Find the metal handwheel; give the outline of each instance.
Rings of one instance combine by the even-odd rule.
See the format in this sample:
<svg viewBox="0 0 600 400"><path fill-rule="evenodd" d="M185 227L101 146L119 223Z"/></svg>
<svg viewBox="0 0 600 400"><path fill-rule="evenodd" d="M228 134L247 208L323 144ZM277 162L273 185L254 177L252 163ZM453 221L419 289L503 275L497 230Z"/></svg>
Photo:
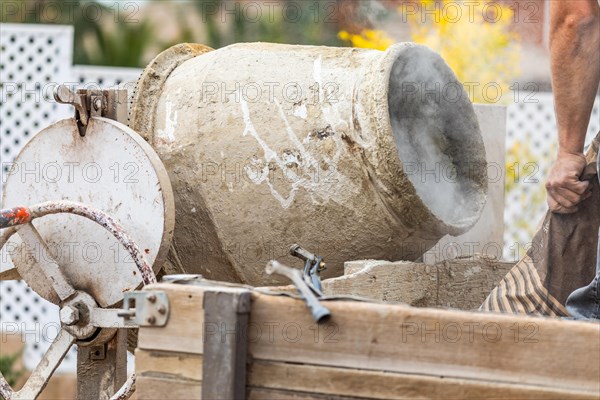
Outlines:
<svg viewBox="0 0 600 400"><path fill-rule="evenodd" d="M83 131L81 118L65 119L47 127L35 135L24 147L13 163L8 164L0 217L0 249L9 253L15 268L0 272L0 280L23 279L36 294L60 307L61 331L23 388L16 393L0 375L0 394L8 400L37 398L73 344L78 346L78 398L126 398L132 393L135 377L131 375L124 386L119 389L126 377L124 369L127 347L126 328L135 328L141 323L129 308L130 298L156 313L158 320L164 314L164 303L134 297L140 287L155 282L170 246L174 227L174 200L169 177L159 157L140 135L121 123L92 113L87 117ZM92 353L97 348L104 348L114 358L95 359Z"/></svg>
<svg viewBox="0 0 600 400"><path fill-rule="evenodd" d="M117 222L105 213L82 204L66 201L44 203L28 208L22 207L0 211L0 227L2 231L1 248L14 233L18 234L27 248L42 250L32 253L36 264L35 269L18 269L20 277L26 281L35 280L40 272L51 282L52 289L60 299L60 320L62 328L57 337L20 391L14 392L0 372L0 393L6 400L35 399L42 391L50 378L73 344L87 346L106 342L115 335L116 329L138 327L123 318L123 309L100 307L93 297L83 291L74 289L65 276L56 260L52 257L48 246L32 223L33 219L53 214L66 213L78 215L93 221L106 229L120 242L130 255L141 275L144 285L156 283L156 276L137 245ZM127 399L134 391L135 375L132 375L121 390L117 392L113 398Z"/></svg>

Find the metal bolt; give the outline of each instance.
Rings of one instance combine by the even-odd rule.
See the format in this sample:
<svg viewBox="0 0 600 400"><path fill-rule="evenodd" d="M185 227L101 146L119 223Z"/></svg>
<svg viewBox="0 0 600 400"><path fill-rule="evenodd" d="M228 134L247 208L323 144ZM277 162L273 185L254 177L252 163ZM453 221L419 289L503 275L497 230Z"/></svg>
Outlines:
<svg viewBox="0 0 600 400"><path fill-rule="evenodd" d="M151 293L146 296L146 299L151 303L155 303L157 299L155 294Z"/></svg>
<svg viewBox="0 0 600 400"><path fill-rule="evenodd" d="M90 349L90 359L95 361L98 360L104 360L106 357L106 350L105 345L98 345L100 346L95 346Z"/></svg>
<svg viewBox="0 0 600 400"><path fill-rule="evenodd" d="M153 316L151 316L147 318L147 322L152 325L155 324L156 320L157 319Z"/></svg>
<svg viewBox="0 0 600 400"><path fill-rule="evenodd" d="M93 106L96 111L99 110L100 110L102 103L100 98L95 98L93 102Z"/></svg>
<svg viewBox="0 0 600 400"><path fill-rule="evenodd" d="M166 314L166 309L164 305L160 305L157 309L158 313L162 315Z"/></svg>
<svg viewBox="0 0 600 400"><path fill-rule="evenodd" d="M63 324L69 326L75 325L79 320L79 311L77 308L70 306L66 306L60 310L60 319Z"/></svg>

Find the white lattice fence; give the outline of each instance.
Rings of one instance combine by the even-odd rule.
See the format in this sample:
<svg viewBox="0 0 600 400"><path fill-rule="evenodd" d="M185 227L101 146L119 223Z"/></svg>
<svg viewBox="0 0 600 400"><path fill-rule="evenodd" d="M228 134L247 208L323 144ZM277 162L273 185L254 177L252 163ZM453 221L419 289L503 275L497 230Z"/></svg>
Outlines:
<svg viewBox="0 0 600 400"><path fill-rule="evenodd" d="M545 198L545 189L543 183L556 154L558 144L556 128L553 97L551 93L536 93L526 101L512 104L508 107L507 120L507 147L505 221L504 259L515 260L523 256L540 221L547 209ZM600 130L600 98L596 98L587 133L586 143L587 145Z"/></svg>
<svg viewBox="0 0 600 400"><path fill-rule="evenodd" d="M0 28L0 125L2 173L4 178L8 168L7 163L12 161L25 144L41 129L51 123L68 116L71 112L65 107L60 107L52 100L52 86L54 82L69 79L72 56L73 30L71 27L30 26L3 24ZM30 290L24 282L0 282L0 329L4 332L12 333L16 331L24 332L22 337L27 340L24 356L26 367L31 368L35 366L57 332L58 320L58 307L42 299ZM65 371L73 370L75 363L75 355L71 351L60 370ZM0 267L4 268L13 264L5 252L1 252Z"/></svg>
<svg viewBox="0 0 600 400"><path fill-rule="evenodd" d="M25 143L38 131L49 124L70 114L70 110L65 107L60 107L52 100L52 92L55 82L69 79L71 71L73 32L72 27L63 27L30 25L25 28L20 24L1 24L0 29L0 82L1 98L0 104L1 156L4 173L7 162L12 161Z"/></svg>
<svg viewBox="0 0 600 400"><path fill-rule="evenodd" d="M136 81L141 71L137 69L84 66L72 66L73 27L17 24L0 24L0 161L2 165L3 183L8 166L33 135L50 124L73 114L71 107L55 103L52 96L55 85L60 83L87 88L104 88ZM58 314L58 307L46 301L30 290L24 282L0 282L0 331L11 334L18 330L26 343L24 356L25 366L31 369L37 364L60 328ZM75 370L76 354L73 349L59 368L59 372L71 372ZM5 252L0 252L0 270L11 268L13 263ZM0 185L0 197L2 194L2 185Z"/></svg>

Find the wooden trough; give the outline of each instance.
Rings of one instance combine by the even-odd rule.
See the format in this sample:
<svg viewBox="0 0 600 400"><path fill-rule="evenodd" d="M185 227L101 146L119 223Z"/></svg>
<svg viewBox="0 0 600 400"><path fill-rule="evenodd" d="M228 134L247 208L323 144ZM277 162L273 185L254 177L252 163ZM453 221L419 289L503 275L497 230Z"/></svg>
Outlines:
<svg viewBox="0 0 600 400"><path fill-rule="evenodd" d="M329 296L360 295L380 300L403 301L416 306L341 298L321 301L333 314L328 321L318 325L313 322L304 302L300 299L274 293L273 289L254 288L198 279L182 283L163 283L147 287L146 291L167 293L171 313L166 327L140 327L138 348L136 352L137 399L204 399L222 398L273 399L400 399L413 398L454 399L508 398L513 399L598 399L600 391L600 324L543 318L471 312L483 299L509 268L510 264L481 259L468 259L427 266L417 263L357 262L345 264L347 276L324 281L324 292ZM460 307L465 310L428 308L437 307ZM408 287L431 295L424 297Z"/></svg>

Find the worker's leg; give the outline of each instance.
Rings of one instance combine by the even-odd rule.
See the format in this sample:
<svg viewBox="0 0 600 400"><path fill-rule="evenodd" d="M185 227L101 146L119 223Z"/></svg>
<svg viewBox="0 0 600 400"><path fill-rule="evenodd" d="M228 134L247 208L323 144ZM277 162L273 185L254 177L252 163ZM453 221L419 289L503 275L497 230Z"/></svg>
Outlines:
<svg viewBox="0 0 600 400"><path fill-rule="evenodd" d="M567 298L566 307L571 316L576 319L600 319L600 242L599 244L596 271L596 275L593 281L587 286L576 290Z"/></svg>
<svg viewBox="0 0 600 400"><path fill-rule="evenodd" d="M566 307L571 316L576 319L596 319L600 320L600 230L599 233L599 238L598 251L596 263L596 275L592 282L587 286L576 290L567 298ZM598 177L600 180L600 152L598 158L597 171L598 169Z"/></svg>

